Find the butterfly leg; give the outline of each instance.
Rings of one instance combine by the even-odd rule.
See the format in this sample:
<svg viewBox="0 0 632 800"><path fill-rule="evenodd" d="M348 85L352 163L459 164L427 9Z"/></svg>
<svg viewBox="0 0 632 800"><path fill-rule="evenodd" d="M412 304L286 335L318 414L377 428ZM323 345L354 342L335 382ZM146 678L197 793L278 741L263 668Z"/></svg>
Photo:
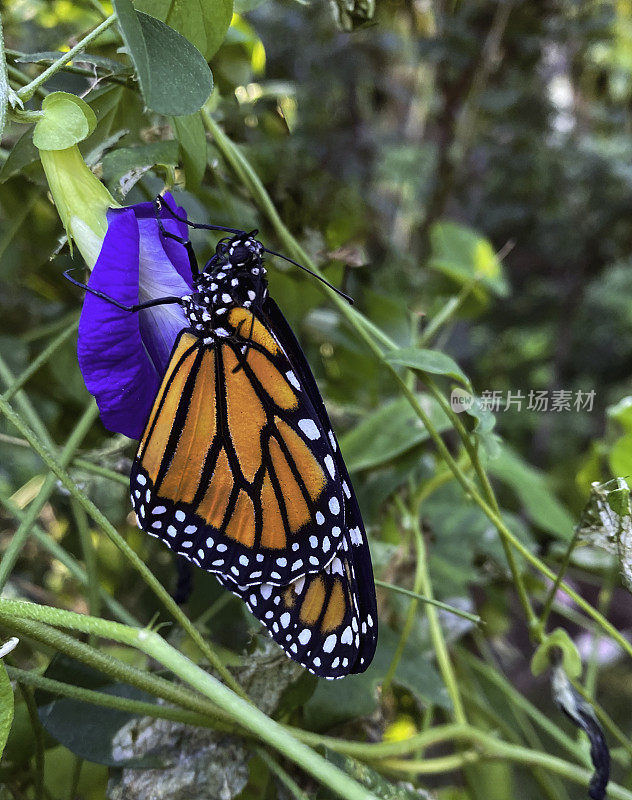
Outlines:
<svg viewBox="0 0 632 800"><path fill-rule="evenodd" d="M71 283L87 292L108 302L121 310L131 313L135 313L147 308L161 305L181 303L183 298L176 296L168 296L133 305L125 305L103 292L96 290L81 282L76 280L69 274L73 268L67 270L63 273L64 277Z"/></svg>
<svg viewBox="0 0 632 800"><path fill-rule="evenodd" d="M187 222L180 219L171 209L167 204L162 203L161 198L155 198L154 204L156 220L160 231L163 237L171 239L184 246L186 250L193 279L196 280L199 276L199 267L195 253L190 239L179 236L170 232L165 229L162 218L159 213L162 208L168 209L176 219Z"/></svg>

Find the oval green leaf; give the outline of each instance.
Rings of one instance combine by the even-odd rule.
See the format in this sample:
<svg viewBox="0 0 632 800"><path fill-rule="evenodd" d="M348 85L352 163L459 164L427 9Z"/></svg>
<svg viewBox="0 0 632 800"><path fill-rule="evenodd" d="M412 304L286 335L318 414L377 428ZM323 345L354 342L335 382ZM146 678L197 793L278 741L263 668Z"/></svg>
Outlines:
<svg viewBox="0 0 632 800"><path fill-rule="evenodd" d="M213 91L213 78L209 67L199 50L186 38L157 18L135 10L130 0L113 0L122 36L138 77L142 95L148 108L158 113L170 116L178 116L192 114L200 109Z"/></svg>
<svg viewBox="0 0 632 800"><path fill-rule="evenodd" d="M526 513L535 524L562 540L568 541L573 534L574 522L567 510L553 494L544 473L536 469L527 463L504 442L499 448L494 458L490 459L487 467L492 476L513 490L522 504Z"/></svg>
<svg viewBox="0 0 632 800"><path fill-rule="evenodd" d="M509 288L503 273L502 265L489 241L470 228L448 221L434 223L430 232L431 248L432 252L428 263L429 267L442 273L462 285L466 285L473 280L477 280L499 296L508 296Z"/></svg>
<svg viewBox="0 0 632 800"><path fill-rule="evenodd" d="M341 447L348 469L352 472L376 467L395 459L429 438L428 432L421 421L405 398L398 398L367 415L341 439ZM418 395L419 400L435 427L440 432L450 427L449 421L436 401L424 395Z"/></svg>
<svg viewBox="0 0 632 800"><path fill-rule="evenodd" d="M386 354L386 359L390 364L405 366L417 371L448 376L460 382L467 387L471 386L469 380L454 360L443 352L427 349L405 348L392 351Z"/></svg>
<svg viewBox="0 0 632 800"><path fill-rule="evenodd" d="M96 125L96 117L93 111L87 103L75 95L64 92L53 92L44 98L42 105L43 116L38 120L33 132L33 142L38 149L51 151L67 149L87 138L92 132Z"/></svg>
<svg viewBox="0 0 632 800"><path fill-rule="evenodd" d="M113 0L114 9L117 15L118 25L129 56L133 63L143 96L147 103L150 96L152 83L148 52L139 18L131 0Z"/></svg>
<svg viewBox="0 0 632 800"><path fill-rule="evenodd" d="M137 0L135 6L138 11L144 12L164 22L187 39L201 52L207 61L214 55L222 43L229 28L233 12L233 0Z"/></svg>
<svg viewBox="0 0 632 800"><path fill-rule="evenodd" d="M14 714L14 696L9 677L2 661L0 659L0 758L2 757L11 727Z"/></svg>
<svg viewBox="0 0 632 800"><path fill-rule="evenodd" d="M138 15L146 44L151 76L151 92L145 99L149 108L164 115L177 116L193 114L203 106L213 90L213 77L209 67L199 50L181 35L159 20L139 11Z"/></svg>

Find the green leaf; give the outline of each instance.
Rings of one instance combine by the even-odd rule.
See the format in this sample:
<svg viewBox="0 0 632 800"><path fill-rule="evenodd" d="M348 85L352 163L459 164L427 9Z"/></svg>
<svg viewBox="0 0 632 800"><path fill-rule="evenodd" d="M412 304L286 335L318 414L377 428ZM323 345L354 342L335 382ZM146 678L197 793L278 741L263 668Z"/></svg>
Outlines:
<svg viewBox="0 0 632 800"><path fill-rule="evenodd" d="M386 353L385 359L392 364L405 366L418 371L434 374L445 375L459 381L466 387L470 386L469 380L454 360L443 352L429 349L403 348Z"/></svg>
<svg viewBox="0 0 632 800"><path fill-rule="evenodd" d="M488 471L500 481L512 488L520 500L531 520L541 528L551 533L556 537L567 541L571 537L574 525L572 517L560 502L553 495L545 474L524 462L516 453L503 443L495 457L488 461Z"/></svg>
<svg viewBox="0 0 632 800"><path fill-rule="evenodd" d="M114 150L106 154L103 159L103 176L104 180L110 188L118 187L122 195L126 194L143 173L156 165L175 166L178 161L178 146L176 140L168 140Z"/></svg>
<svg viewBox="0 0 632 800"><path fill-rule="evenodd" d="M137 0L135 5L138 10L146 13L164 22L192 43L203 55L207 61L214 55L222 43L229 27L233 13L233 0Z"/></svg>
<svg viewBox="0 0 632 800"><path fill-rule="evenodd" d="M117 15L118 26L129 56L134 66L139 81L141 92L148 105L151 94L151 87L152 83L149 56L140 20L131 0L112 0L114 9Z"/></svg>
<svg viewBox="0 0 632 800"><path fill-rule="evenodd" d="M182 160L186 178L186 188L190 191L196 190L200 184L205 172L207 161L207 143L204 125L200 115L196 113L188 116L174 117L172 121L176 137L179 141Z"/></svg>
<svg viewBox="0 0 632 800"><path fill-rule="evenodd" d="M408 451L429 438L428 432L405 398L400 398L390 402L364 417L364 419L341 439L341 448L348 468L351 472L372 468L385 463ZM419 395L418 399L433 423L440 432L450 427L450 422L436 402L425 395Z"/></svg>
<svg viewBox="0 0 632 800"><path fill-rule="evenodd" d="M632 433L632 396L627 396L623 398L616 404L607 408L607 413L608 417L616 421L623 428L626 433Z"/></svg>
<svg viewBox="0 0 632 800"><path fill-rule="evenodd" d="M623 430L623 434L609 448L608 457L610 468L614 475L632 475L632 396L623 397L616 405L608 407L607 412L608 417L616 422Z"/></svg>
<svg viewBox="0 0 632 800"><path fill-rule="evenodd" d="M22 172L29 166L34 163L39 162L39 152L33 144L32 138L33 128L27 128L14 145L9 154L0 171L0 183L3 183L17 174Z"/></svg>
<svg viewBox="0 0 632 800"><path fill-rule="evenodd" d="M235 0L234 7L235 13L239 14L243 14L253 10L261 5L268 0Z"/></svg>
<svg viewBox="0 0 632 800"><path fill-rule="evenodd" d="M0 758L1 758L10 732L14 714L14 697L11 683L4 665L0 658Z"/></svg>
<svg viewBox="0 0 632 800"><path fill-rule="evenodd" d="M381 625L376 654L371 665L363 674L348 676L342 681L329 681L319 679L315 692L303 708L307 726L315 730L325 730L344 722L371 714L378 707L377 690L387 672L399 641L399 635L385 625ZM452 708L450 699L438 673L428 657L421 656L418 647L407 643L393 681L409 691L424 705L434 705L446 709ZM423 670L419 667L423 657Z"/></svg>
<svg viewBox="0 0 632 800"><path fill-rule="evenodd" d="M582 670L581 658L576 646L566 631L558 627L551 634L547 635L543 641L536 650L531 661L531 672L536 677L548 669L550 665L549 652L551 648L558 648L562 651L563 669L572 680L580 677Z"/></svg>
<svg viewBox="0 0 632 800"><path fill-rule="evenodd" d="M325 747L325 757L329 761L366 787L372 794L383 800L432 800L433 796L420 789L414 788L408 782L394 783L389 781L369 766L360 762L353 758L329 749Z"/></svg>
<svg viewBox="0 0 632 800"><path fill-rule="evenodd" d="M45 97L42 104L43 117L38 120L33 131L33 143L39 150L61 150L69 148L87 138L96 126L96 117L93 111L87 103L75 95L64 92L53 92Z"/></svg>
<svg viewBox="0 0 632 800"><path fill-rule="evenodd" d="M139 18L146 43L151 73L151 92L149 98L145 98L149 107L156 112L173 116L187 115L198 111L204 104L213 90L213 78L210 68L199 51L185 38L159 20L139 12Z"/></svg>
<svg viewBox="0 0 632 800"><path fill-rule="evenodd" d="M35 695L40 720L44 728L51 737L80 757L92 762L112 766L160 766L154 758L133 759L122 761L114 757L112 743L115 734L136 715L123 711L99 706L38 690ZM154 702L155 698L140 690L125 684L108 685L108 678L90 667L67 656L58 654L54 657L45 673L45 677L69 683L79 687L96 690L121 697Z"/></svg>
<svg viewBox="0 0 632 800"><path fill-rule="evenodd" d="M117 13L120 30L138 77L143 98L150 109L162 114L172 116L188 115L198 111L207 100L213 89L213 79L211 71L199 50L187 39L158 19L135 10L130 0L114 0L114 6Z"/></svg>
<svg viewBox="0 0 632 800"><path fill-rule="evenodd" d="M502 266L490 242L470 228L451 222L438 222L433 225L430 232L430 238L432 251L428 266L455 280L462 285L477 279L497 295L505 297L510 291L503 273Z"/></svg>

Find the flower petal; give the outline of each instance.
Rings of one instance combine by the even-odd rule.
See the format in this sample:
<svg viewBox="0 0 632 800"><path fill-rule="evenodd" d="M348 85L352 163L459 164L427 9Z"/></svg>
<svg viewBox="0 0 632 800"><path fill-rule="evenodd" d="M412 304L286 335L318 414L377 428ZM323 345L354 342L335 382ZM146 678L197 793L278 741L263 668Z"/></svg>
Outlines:
<svg viewBox="0 0 632 800"><path fill-rule="evenodd" d="M78 353L80 366L87 388L96 398L104 425L111 430L135 438L140 438L177 335L188 321L178 305L160 306L137 313L126 312L95 296L86 294L79 329ZM190 292L192 281L186 249L180 244L160 235L152 203L144 203L128 208L111 210L108 215L108 231L88 285L127 305L169 295L181 296ZM186 238L188 228L163 209L164 228ZM177 213L182 214L169 195L167 201Z"/></svg>
<svg viewBox="0 0 632 800"><path fill-rule="evenodd" d="M182 296L190 292L191 288L174 267L163 247L163 238L154 219L139 219L137 222L140 234L139 245L139 303L166 296ZM180 331L187 326L187 320L181 308L176 305L163 305L140 311L140 328L143 341L158 373L162 376L166 370L174 341Z"/></svg>

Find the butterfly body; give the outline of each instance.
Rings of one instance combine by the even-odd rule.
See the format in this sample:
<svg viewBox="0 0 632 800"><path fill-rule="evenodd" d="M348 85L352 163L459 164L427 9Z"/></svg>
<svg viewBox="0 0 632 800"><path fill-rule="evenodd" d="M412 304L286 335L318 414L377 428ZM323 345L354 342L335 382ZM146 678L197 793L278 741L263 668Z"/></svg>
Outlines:
<svg viewBox="0 0 632 800"><path fill-rule="evenodd" d="M196 278L195 291L180 300L190 326L179 334L145 429L130 475L132 504L142 529L197 566L213 573L225 587L240 597L287 654L314 673L331 678L365 670L373 657L377 636L374 584L367 540L351 484L316 383L293 333L269 294L262 259L264 247L250 235L242 234L220 243L214 256Z"/></svg>

